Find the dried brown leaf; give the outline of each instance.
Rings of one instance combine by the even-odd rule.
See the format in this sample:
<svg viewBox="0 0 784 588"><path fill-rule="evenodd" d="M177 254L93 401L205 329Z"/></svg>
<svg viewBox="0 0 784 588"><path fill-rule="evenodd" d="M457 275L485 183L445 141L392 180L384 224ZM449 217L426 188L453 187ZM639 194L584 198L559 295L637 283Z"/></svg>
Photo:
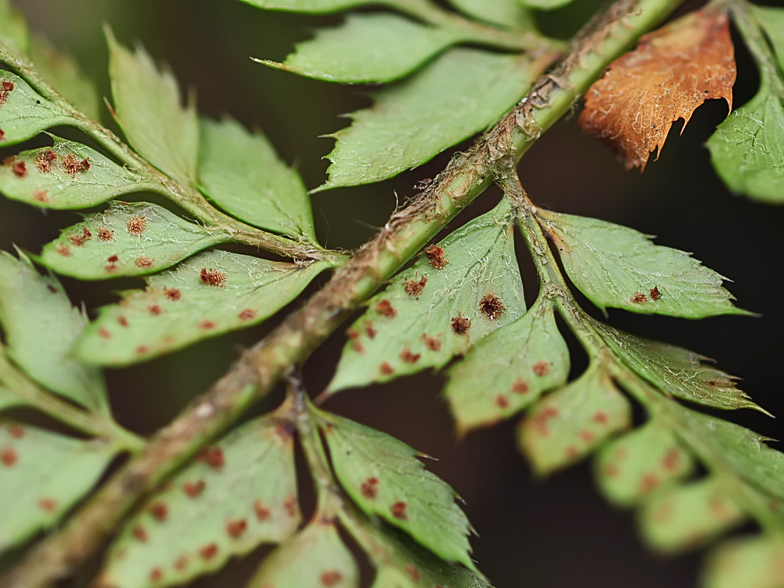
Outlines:
<svg viewBox="0 0 784 588"><path fill-rule="evenodd" d="M732 87L737 76L727 14L714 8L694 12L640 39L637 48L614 61L602 78L595 82L586 94L585 107L579 119L582 129L608 143L617 153L628 169L639 166L644 170L651 152L657 149L660 153L673 122L683 117L685 128L695 109L708 99L724 99L732 109Z"/></svg>

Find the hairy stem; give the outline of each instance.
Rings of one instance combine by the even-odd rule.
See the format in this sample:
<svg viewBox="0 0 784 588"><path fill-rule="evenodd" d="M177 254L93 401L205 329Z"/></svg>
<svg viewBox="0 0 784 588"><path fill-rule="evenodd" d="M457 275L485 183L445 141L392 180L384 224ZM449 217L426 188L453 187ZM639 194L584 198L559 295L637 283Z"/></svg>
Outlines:
<svg viewBox="0 0 784 588"><path fill-rule="evenodd" d="M5 588L42 588L71 573L78 565L98 549L135 505L211 438L235 422L253 402L267 394L291 366L302 362L363 302L491 184L498 171L519 160L543 132L569 111L581 93L603 72L604 68L676 7L681 0L620 0L579 35L568 58L551 74L543 75L524 99L467 153L457 156L420 196L392 216L377 236L360 249L349 262L335 272L327 285L262 341L247 352L206 394L186 408L172 423L153 437L144 453L130 462L101 488L64 526L39 544L0 584Z"/></svg>

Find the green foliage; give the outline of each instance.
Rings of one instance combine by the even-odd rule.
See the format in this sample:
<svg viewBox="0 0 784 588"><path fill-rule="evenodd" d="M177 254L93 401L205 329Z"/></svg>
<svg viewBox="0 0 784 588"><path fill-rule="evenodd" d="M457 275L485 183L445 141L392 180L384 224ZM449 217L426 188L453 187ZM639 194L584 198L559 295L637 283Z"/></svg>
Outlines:
<svg viewBox="0 0 784 588"><path fill-rule="evenodd" d="M547 126L541 120L559 91L567 104L603 67L582 71L589 52L600 56L599 41L542 78L561 45L535 32L533 10L562 7L563 0L452 0L454 11L424 0L245 0L261 8L320 14L373 5L383 10L349 15L341 25L319 29L276 67L313 78L344 83L390 83L373 93L374 107L353 114L351 126L338 132L324 189L377 182L412 168L495 123L515 103L518 110L469 157L457 157L405 213L398 213L335 279L344 290L325 288L270 336L280 347L255 346L210 396L159 435L139 460L147 468L120 491L136 497L160 482L118 531L96 582L120 588L153 588L189 582L266 543L280 543L259 568L248 586L286 588L359 587L361 556L375 568L373 588L487 588L470 555L469 523L449 485L424 469L417 451L390 435L313 407L293 370L283 405L211 441L296 363L300 363L361 302L368 308L349 328L342 356L322 401L341 390L386 381L428 369L447 369L446 399L460 435L528 411L517 424L518 447L542 476L595 454L594 470L598 488L617 506L636 509L641 534L652 549L669 554L705 545L748 519L761 527L758 536L721 544L711 557L705 581L710 588L773 588L781 584L784 456L750 430L684 406L761 410L728 376L694 352L620 331L586 313L572 292L575 287L597 308L690 318L742 313L716 273L681 251L653 244L643 233L604 221L543 210L528 199L510 165ZM175 77L139 46L130 52L107 30L113 111L127 144L99 125L97 93L71 60L29 35L20 17L0 2L0 123L0 139L7 148L64 125L78 128L87 139L50 135L52 146L21 150L0 167L0 188L5 196L40 208L83 209L101 205L31 257L0 252L0 410L23 406L53 418L83 437L4 420L0 429L0 551L19 546L40 530L55 525L88 494L115 455L144 451L145 443L113 422L100 366L126 366L271 318L299 296L321 271L341 268L346 257L318 245L308 193L299 175L280 160L266 138L233 120L199 118L192 93L185 107ZM784 114L784 12L731 1L734 16L761 70L760 93L722 124L708 144L719 174L732 189L769 202L781 200ZM145 275L146 286L101 309L92 323L71 304L57 278L36 271L30 258L56 273L86 281ZM506 194L495 208L424 248L456 211L485 188L492 178ZM538 274L539 296L528 310L514 247L518 227ZM298 441L317 496L312 516L303 529L294 460ZM588 355L588 367L577 375L563 332L567 328ZM281 262L211 247L238 243L288 258ZM646 412L645 422L633 430L633 402ZM231 386L247 391L245 401L220 396ZM166 206L144 200L149 191L168 200ZM424 249L407 269L402 269L416 249ZM139 193L136 203L113 199Z"/></svg>

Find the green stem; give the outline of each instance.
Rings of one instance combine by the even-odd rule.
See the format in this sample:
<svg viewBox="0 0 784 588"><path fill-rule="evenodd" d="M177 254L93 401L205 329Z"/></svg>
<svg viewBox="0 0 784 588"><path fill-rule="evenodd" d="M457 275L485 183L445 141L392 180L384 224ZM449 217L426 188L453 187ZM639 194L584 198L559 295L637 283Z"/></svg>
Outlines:
<svg viewBox="0 0 784 588"><path fill-rule="evenodd" d="M717 4L728 6L732 12L733 19L739 30L761 73L761 86L760 91L764 91L768 87L774 88L780 97L784 98L784 85L781 81L778 67L772 52L756 19L751 13L753 6L744 0L720 0Z"/></svg>
<svg viewBox="0 0 784 588"><path fill-rule="evenodd" d="M287 317L268 337L246 353L207 393L188 407L171 424L153 437L144 453L130 462L102 487L62 528L39 543L8 576L0 580L2 588L42 588L69 574L108 538L131 509L202 445L236 421L257 399L266 396L292 365L301 363L322 343L377 289L491 184L499 169L519 160L544 131L565 114L590 83L601 75L605 67L677 6L681 0L619 0L580 36L572 52L554 73L543 76L525 98L490 131L481 138L469 152L455 157L422 194L391 217L378 235L359 250L303 308Z"/></svg>

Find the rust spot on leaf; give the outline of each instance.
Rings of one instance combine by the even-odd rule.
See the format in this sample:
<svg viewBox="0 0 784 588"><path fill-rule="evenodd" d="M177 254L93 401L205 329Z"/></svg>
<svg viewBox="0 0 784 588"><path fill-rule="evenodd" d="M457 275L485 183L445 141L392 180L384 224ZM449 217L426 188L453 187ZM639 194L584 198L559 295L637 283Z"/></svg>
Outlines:
<svg viewBox="0 0 784 588"><path fill-rule="evenodd" d="M352 348L355 352L360 353L365 353L365 349L363 345L357 340L353 340L355 341L352 341Z"/></svg>
<svg viewBox="0 0 784 588"><path fill-rule="evenodd" d="M617 476L619 472L617 467L613 465L607 465L603 470L605 474L609 477L615 477Z"/></svg>
<svg viewBox="0 0 784 588"><path fill-rule="evenodd" d="M26 163L20 160L14 162L11 167L12 170L15 175L21 178L26 177L28 173Z"/></svg>
<svg viewBox="0 0 784 588"><path fill-rule="evenodd" d="M137 236L141 236L146 229L147 221L145 216L134 215L127 221L126 228L127 232L133 235Z"/></svg>
<svg viewBox="0 0 784 588"><path fill-rule="evenodd" d="M631 303L640 304L647 302L647 296L644 294L638 291L633 294L630 298Z"/></svg>
<svg viewBox="0 0 784 588"><path fill-rule="evenodd" d="M377 497L379 486L379 480L374 477L370 477L365 480L361 485L360 490L363 496L369 499L373 499Z"/></svg>
<svg viewBox="0 0 784 588"><path fill-rule="evenodd" d="M640 484L640 488L641 492L645 493L649 493L655 489L659 484L659 479L655 474L651 473L645 473L641 479Z"/></svg>
<svg viewBox="0 0 784 588"><path fill-rule="evenodd" d="M57 501L51 498L43 498L39 500L39 507L44 511L50 513L55 511L58 505Z"/></svg>
<svg viewBox="0 0 784 588"><path fill-rule="evenodd" d="M661 294L657 286L653 287L655 288L650 289L649 293L652 300L655 301L659 300L661 298Z"/></svg>
<svg viewBox="0 0 784 588"><path fill-rule="evenodd" d="M593 415L592 420L595 422L601 424L607 424L608 420L608 416L605 412L601 411L598 411Z"/></svg>
<svg viewBox="0 0 784 588"><path fill-rule="evenodd" d="M9 80L3 80L2 83L2 91L6 92L10 92L14 90L15 86L14 82L13 82Z"/></svg>
<svg viewBox="0 0 784 588"><path fill-rule="evenodd" d="M209 320L203 320L198 324L198 328L199 328L203 330L210 330L215 329L216 325L213 321Z"/></svg>
<svg viewBox="0 0 784 588"><path fill-rule="evenodd" d="M53 294L58 292L57 288L53 285L51 284L47 284L47 290Z"/></svg>
<svg viewBox="0 0 784 588"><path fill-rule="evenodd" d="M579 437L584 441L587 443L591 443L594 439L594 434L591 432L587 430L581 430L579 433Z"/></svg>
<svg viewBox="0 0 784 588"><path fill-rule="evenodd" d="M13 437L17 439L23 438L25 435L25 431L23 427L17 424L13 424L8 427L9 434Z"/></svg>
<svg viewBox="0 0 784 588"><path fill-rule="evenodd" d="M88 159L79 160L79 158L74 154L72 153L65 156L63 160L63 165L66 172L74 178L79 173L89 170L90 164ZM143 233L144 228L142 228Z"/></svg>
<svg viewBox="0 0 784 588"><path fill-rule="evenodd" d="M227 275L222 271L211 268L202 268L200 272L200 280L206 285L216 287L224 287L227 280Z"/></svg>
<svg viewBox="0 0 784 588"><path fill-rule="evenodd" d="M441 348L441 342L439 338L435 336L430 336L424 333L421 338L427 348L432 351L439 351Z"/></svg>
<svg viewBox="0 0 784 588"><path fill-rule="evenodd" d="M399 501L394 503L391 507L391 513L393 517L399 520L407 520L408 517L406 512L407 508L407 503L403 501Z"/></svg>
<svg viewBox="0 0 784 588"><path fill-rule="evenodd" d="M200 450L197 455L197 461L204 461L211 467L214 469L219 470L225 465L225 460L223 452L220 447L205 447Z"/></svg>
<svg viewBox="0 0 784 588"><path fill-rule="evenodd" d="M532 370L536 376L542 377L548 375L550 372L550 363L545 360L540 360L532 366Z"/></svg>
<svg viewBox="0 0 784 588"><path fill-rule="evenodd" d="M49 193L45 190L41 190L37 187L33 192L33 197L34 201L41 203L45 203L49 201L50 197Z"/></svg>
<svg viewBox="0 0 784 588"><path fill-rule="evenodd" d="M298 504L296 496L290 494L284 501L283 505L288 515L292 518L296 517L298 513Z"/></svg>
<svg viewBox="0 0 784 588"><path fill-rule="evenodd" d="M671 447L666 453L662 459L661 464L664 469L668 471L673 471L677 469L680 461L680 453L676 447Z"/></svg>
<svg viewBox="0 0 784 588"><path fill-rule="evenodd" d="M206 488L206 483L201 479L195 482L188 481L183 484L183 490L186 495L190 498L195 498L201 495Z"/></svg>
<svg viewBox="0 0 784 588"><path fill-rule="evenodd" d="M430 245L425 251L429 263L434 269L439 270L443 269L448 264L448 260L444 255L444 249L437 245Z"/></svg>
<svg viewBox="0 0 784 588"><path fill-rule="evenodd" d="M391 365L387 362L383 362L379 367L379 370L382 375L391 375L395 372Z"/></svg>
<svg viewBox="0 0 784 588"><path fill-rule="evenodd" d="M64 244L57 244L55 248L56 252L60 255L64 257L70 256L71 252L71 251L69 246Z"/></svg>
<svg viewBox="0 0 784 588"><path fill-rule="evenodd" d="M38 154L36 157L36 167L40 173L50 173L53 163L57 158L56 153L50 149L46 149Z"/></svg>
<svg viewBox="0 0 784 588"><path fill-rule="evenodd" d="M139 255L135 261L135 265L140 268L145 269L152 267L153 263L153 260L144 255Z"/></svg>
<svg viewBox="0 0 784 588"><path fill-rule="evenodd" d="M350 339L357 339L360 337L360 333L356 330L352 328L348 328L346 332L346 336Z"/></svg>
<svg viewBox="0 0 784 588"><path fill-rule="evenodd" d="M411 577L414 582L420 582L421 576L419 570L412 564L406 564L406 573Z"/></svg>
<svg viewBox="0 0 784 588"><path fill-rule="evenodd" d="M529 386L527 381L519 377L514 383L512 388L512 392L518 394L525 394L529 392Z"/></svg>
<svg viewBox="0 0 784 588"><path fill-rule="evenodd" d="M0 141L5 141L5 131L1 129L0 130Z"/></svg>
<svg viewBox="0 0 784 588"><path fill-rule="evenodd" d="M258 500L256 500L253 505L255 514L258 521L263 522L269 520L271 517L271 512L270 508L266 506Z"/></svg>
<svg viewBox="0 0 784 588"><path fill-rule="evenodd" d="M367 335L370 339L374 339L377 333L377 332L372 326L372 324L369 320L365 325L365 331Z"/></svg>
<svg viewBox="0 0 784 588"><path fill-rule="evenodd" d="M217 555L218 551L218 547L216 543L211 543L199 549L198 553L201 558L207 561L213 559Z"/></svg>
<svg viewBox="0 0 784 588"><path fill-rule="evenodd" d="M103 225L98 228L98 237L101 241L106 242L115 241L115 235L114 230L110 229Z"/></svg>
<svg viewBox="0 0 784 588"><path fill-rule="evenodd" d="M5 466L10 467L14 466L18 460L18 455L14 449L9 447L5 447L0 450L0 460Z"/></svg>
<svg viewBox="0 0 784 588"><path fill-rule="evenodd" d="M399 356L402 361L413 364L417 362L422 354L414 353L409 349L404 349Z"/></svg>
<svg viewBox="0 0 784 588"><path fill-rule="evenodd" d="M141 525L137 525L132 529L132 534L135 538L141 542L147 542L148 536L146 531Z"/></svg>
<svg viewBox="0 0 784 588"><path fill-rule="evenodd" d="M468 318L463 316L460 312L458 316L451 318L451 327L453 332L458 335L463 335L467 334L471 327L471 322Z"/></svg>
<svg viewBox="0 0 784 588"><path fill-rule="evenodd" d="M499 408L504 409L508 408L509 406L509 402L507 398L502 394L500 394L495 397L495 403Z"/></svg>
<svg viewBox="0 0 784 588"><path fill-rule="evenodd" d="M330 587L337 585L343 578L343 574L336 570L331 570L325 571L320 575L320 581L323 586Z"/></svg>
<svg viewBox="0 0 784 588"><path fill-rule="evenodd" d="M160 567L156 567L151 570L150 575L150 580L153 582L159 582L163 577L163 571Z"/></svg>
<svg viewBox="0 0 784 588"><path fill-rule="evenodd" d="M69 241L76 247L80 247L84 245L84 243L92 238L92 233L85 227L83 227L81 233L77 232L68 236Z"/></svg>
<svg viewBox="0 0 784 588"><path fill-rule="evenodd" d="M572 459L572 458L576 458L579 454L578 448L572 445L568 445L570 446L567 446L564 453L565 453L566 457Z"/></svg>
<svg viewBox="0 0 784 588"><path fill-rule="evenodd" d="M651 152L657 149L660 153L673 122L681 118L687 123L696 108L708 99L724 99L732 109L732 88L736 75L733 46L730 38L727 14L723 10L708 8L690 14L641 38L636 49L613 62L604 76L593 85L586 94L585 108L578 119L582 129L608 143L617 153L628 169L639 166L644 170Z"/></svg>
<svg viewBox="0 0 784 588"><path fill-rule="evenodd" d="M149 347L145 345L140 345L136 347L135 352L138 355L143 355L149 352Z"/></svg>
<svg viewBox="0 0 784 588"><path fill-rule="evenodd" d="M491 320L495 320L506 312L506 308L501 299L492 293L486 293L479 302L479 309L481 313Z"/></svg>
<svg viewBox="0 0 784 588"><path fill-rule="evenodd" d="M247 528L247 522L244 518L243 519L230 521L226 524L226 531L228 535L232 538L237 539L242 536L245 532Z"/></svg>
<svg viewBox="0 0 784 588"><path fill-rule="evenodd" d="M161 522L165 521L168 515L168 509L166 505L162 502L159 501L152 504L149 510L151 515L157 520Z"/></svg>
<svg viewBox="0 0 784 588"><path fill-rule="evenodd" d="M118 317L118 322L122 327L126 327L129 325L128 321L126 317L121 315L121 316Z"/></svg>
<svg viewBox="0 0 784 588"><path fill-rule="evenodd" d="M165 297L172 301L177 301L181 299L182 295L181 291L177 288L172 288L164 287L163 292Z"/></svg>
<svg viewBox="0 0 784 588"><path fill-rule="evenodd" d="M179 571L183 571L187 568L189 560L188 556L185 554L181 554L175 561L174 567Z"/></svg>
<svg viewBox="0 0 784 588"><path fill-rule="evenodd" d="M149 312L154 316L159 316L162 312L162 311L161 307L157 304L152 304L147 307Z"/></svg>
<svg viewBox="0 0 784 588"><path fill-rule="evenodd" d="M391 319L397 317L397 311L387 299L383 299L376 306L376 310L383 316Z"/></svg>
<svg viewBox="0 0 784 588"><path fill-rule="evenodd" d="M418 280L415 278L405 281L404 287L405 291L408 295L418 299L420 295L423 291L427 283L428 279L426 276L423 276Z"/></svg>

